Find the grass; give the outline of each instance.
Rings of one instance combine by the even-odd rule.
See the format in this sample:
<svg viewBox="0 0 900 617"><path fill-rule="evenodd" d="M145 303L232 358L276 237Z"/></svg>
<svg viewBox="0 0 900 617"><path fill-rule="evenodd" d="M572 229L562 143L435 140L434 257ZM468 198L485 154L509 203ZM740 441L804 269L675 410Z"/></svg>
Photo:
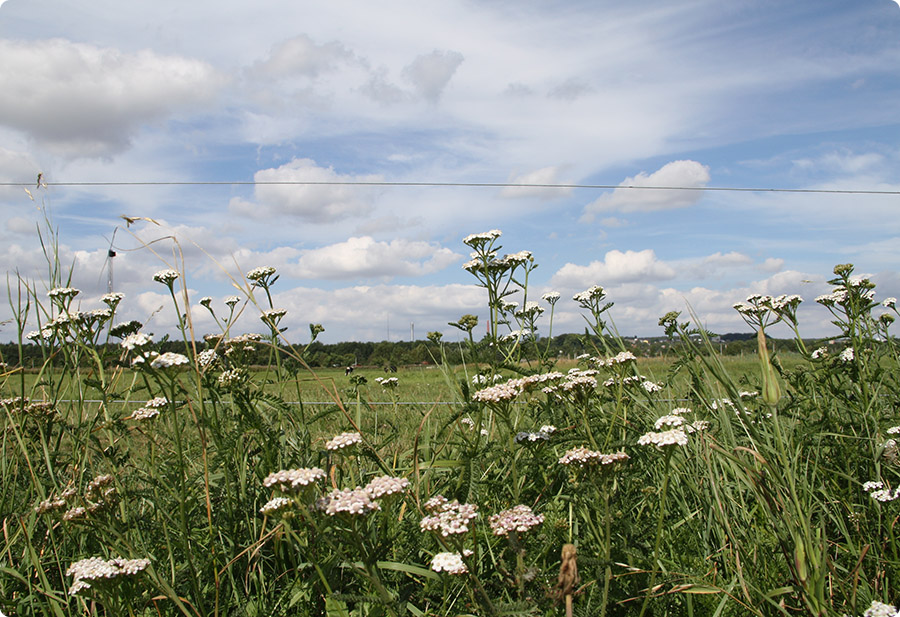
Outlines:
<svg viewBox="0 0 900 617"><path fill-rule="evenodd" d="M762 341L757 358L720 358L701 330L674 312L660 320L677 350L668 359L634 359L606 329L607 302L602 288L591 288L576 298L604 348L571 366L546 357L530 367L521 362L528 337L469 338L466 365L402 370L397 373L300 369L303 351L283 347L271 302L274 268L250 271L244 301L267 316L268 333L235 336L228 317L221 321L227 336L195 341L187 321L179 322L185 354L156 355L158 343L140 335L141 324L112 326L120 298L104 298L108 311L81 316L49 242L49 299L22 280L10 291L22 338L40 315L44 364L38 375L7 368L0 386L0 610L11 615L298 615L338 617L513 615L811 615L858 615L899 599L900 555L895 530L900 492L900 448L892 436L899 432L900 374L889 312L872 300L874 285L836 266L833 298L820 300L834 313L841 343L830 354L812 350L772 355ZM497 260L494 232L466 238L478 257L467 267L487 293L493 331L534 330L543 312L527 304L521 311L500 302L512 287L525 292L534 260L523 253ZM796 300L754 297L741 312L750 325L764 332L776 320L796 327ZM179 273L157 275L180 310ZM271 349L266 367L248 365L247 347ZM457 325L469 335L475 324L464 315ZM106 358L103 341L121 342Z"/></svg>

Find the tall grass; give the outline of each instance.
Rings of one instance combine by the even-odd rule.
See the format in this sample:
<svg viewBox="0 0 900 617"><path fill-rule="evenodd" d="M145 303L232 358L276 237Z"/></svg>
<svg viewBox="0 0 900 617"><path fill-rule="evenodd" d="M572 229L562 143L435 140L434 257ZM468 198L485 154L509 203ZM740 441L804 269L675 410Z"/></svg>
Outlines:
<svg viewBox="0 0 900 617"><path fill-rule="evenodd" d="M890 328L894 303L876 304L873 285L844 266L835 268L835 293L817 300L834 312L840 352L804 349L796 319L797 299L753 297L738 310L761 334L757 376L739 381L699 329L673 312L660 320L680 354L666 374L645 375L606 322L612 306L599 286L574 297L601 346L564 373L541 350L535 331L560 298L548 294L540 305L528 296L528 277L536 262L527 251L499 257L499 231L465 238L477 255L465 267L487 291L491 335L475 342L471 315L455 324L469 335L466 367L441 366L445 390L433 400L453 404L401 407L396 383L358 375L337 379L302 368L304 348L286 342L271 292L278 279L274 268L254 268L240 284L244 295L218 311L221 331L201 339L193 333L183 270L163 270L155 276L175 305L184 354L162 354L138 322L114 324L121 297L107 294L94 312L83 310L55 253L55 236L42 236L49 266L47 282L13 279L9 286L20 345L30 338L41 345L44 361L37 377L26 376L12 357L5 359L0 446L0 608L6 615L323 615L345 617L464 615L858 615L899 599L897 534L898 480L898 360ZM787 364L765 347L765 327L786 320L797 332L797 356ZM261 333L233 332L239 311L259 311ZM261 370L249 370L249 348L269 349L270 363ZM522 348L538 349L539 362L522 363ZM431 336L435 356L441 356L440 336ZM322 330L312 323L310 340Z"/></svg>

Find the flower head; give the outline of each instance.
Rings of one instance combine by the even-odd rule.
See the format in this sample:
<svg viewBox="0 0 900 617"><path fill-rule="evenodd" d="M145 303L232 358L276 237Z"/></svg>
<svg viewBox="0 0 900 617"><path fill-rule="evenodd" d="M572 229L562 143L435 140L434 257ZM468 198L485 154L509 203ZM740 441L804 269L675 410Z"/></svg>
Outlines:
<svg viewBox="0 0 900 617"><path fill-rule="evenodd" d="M314 467L312 468L305 468L282 470L269 474L263 481L263 486L267 488L276 487L283 492L290 493L295 493L300 492L307 487L326 477L325 471L319 468Z"/></svg>
<svg viewBox="0 0 900 617"><path fill-rule="evenodd" d="M468 569L459 553L453 552L442 552L434 555L431 566L432 570L436 572L445 572L452 575L460 575L468 573Z"/></svg>
<svg viewBox="0 0 900 617"><path fill-rule="evenodd" d="M328 496L318 499L315 506L329 516L335 516L341 513L352 515L364 515L376 510L381 509L378 503L373 501L369 492L365 489L358 487L354 489L333 490Z"/></svg>
<svg viewBox="0 0 900 617"><path fill-rule="evenodd" d="M494 535L502 536L506 536L513 531L520 533L526 532L540 524L544 521L543 515L535 515L530 507L526 505L518 505L514 507L503 511L498 514L492 515L489 519L489 523Z"/></svg>
<svg viewBox="0 0 900 617"><path fill-rule="evenodd" d="M686 446L688 441L686 432L680 428L675 428L661 432L648 432L638 439L638 445L652 445L660 449L672 446Z"/></svg>
<svg viewBox="0 0 900 617"><path fill-rule="evenodd" d="M180 274L176 270L172 269L166 269L156 272L153 276L153 280L160 283L170 286L179 278Z"/></svg>
<svg viewBox="0 0 900 617"><path fill-rule="evenodd" d="M176 367L189 364L190 361L188 357L182 354L171 352L166 352L159 355L151 361L150 366L155 369L163 369Z"/></svg>
<svg viewBox="0 0 900 617"><path fill-rule="evenodd" d="M356 432L344 432L334 437L325 444L325 449L332 451L342 450L363 442L360 433Z"/></svg>

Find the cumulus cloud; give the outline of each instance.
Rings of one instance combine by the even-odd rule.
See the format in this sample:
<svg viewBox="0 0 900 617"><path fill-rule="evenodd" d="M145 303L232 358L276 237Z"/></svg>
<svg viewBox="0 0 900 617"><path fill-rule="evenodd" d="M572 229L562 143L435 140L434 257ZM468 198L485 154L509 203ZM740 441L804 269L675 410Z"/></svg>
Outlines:
<svg viewBox="0 0 900 617"><path fill-rule="evenodd" d="M613 250L606 253L603 261L593 261L585 267L568 262L554 274L551 280L551 285L568 289L588 287L597 284L604 286L621 283L657 281L671 279L677 275L675 269L658 259L652 249L639 251L625 251Z"/></svg>
<svg viewBox="0 0 900 617"><path fill-rule="evenodd" d="M312 159L305 158L293 160L283 166L258 171L254 176L256 182L255 193L256 204L237 198L231 200L230 209L233 213L253 217L270 217L274 215L294 217L312 223L329 223L355 216L367 215L373 208L373 192L363 187L326 183L357 182L375 182L383 180L382 176L374 175L356 176L339 174L330 167L320 167ZM264 184L268 182L309 182L314 184Z"/></svg>
<svg viewBox="0 0 900 617"><path fill-rule="evenodd" d="M529 197L536 197L547 200L569 196L572 192L572 188L552 188L532 186L512 186L501 189L500 197L512 198ZM560 169L555 166L549 166L519 175L511 174L508 180L509 184L537 185L560 184L558 176Z"/></svg>
<svg viewBox="0 0 900 617"><path fill-rule="evenodd" d="M683 190L639 189L617 188L611 193L603 195L585 207L582 220L590 223L598 213L617 211L626 212L654 211L687 207L697 203L701 196L701 191ZM641 172L635 176L626 178L619 187L674 187L701 188L706 186L710 179L709 168L695 161L687 160L679 160L668 163L658 170L652 173Z"/></svg>
<svg viewBox="0 0 900 617"><path fill-rule="evenodd" d="M436 50L428 54L418 56L414 61L403 69L403 77L410 82L416 92L423 98L432 103L436 103L459 66L461 65L464 59L463 55L454 51L442 51Z"/></svg>
<svg viewBox="0 0 900 617"><path fill-rule="evenodd" d="M191 107L210 98L224 81L209 64L194 59L161 55L146 50L131 54L114 49L53 39L27 42L0 40L0 81L5 85L0 91L0 124L22 131L52 151L70 157L110 155L125 149L140 126L164 116L179 108Z"/></svg>
<svg viewBox="0 0 900 617"><path fill-rule="evenodd" d="M347 241L303 252L296 264L288 267L285 273L295 278L317 279L363 277L417 276L438 271L459 260L462 256L430 242L402 240L394 240L390 242L379 242L368 236L360 237L351 237Z"/></svg>
<svg viewBox="0 0 900 617"><path fill-rule="evenodd" d="M310 78L314 78L325 72L330 71L340 64L357 61L354 54L339 42L334 41L318 45L305 33L276 44L272 49L267 58L254 64L250 71L253 76L278 78L300 76Z"/></svg>

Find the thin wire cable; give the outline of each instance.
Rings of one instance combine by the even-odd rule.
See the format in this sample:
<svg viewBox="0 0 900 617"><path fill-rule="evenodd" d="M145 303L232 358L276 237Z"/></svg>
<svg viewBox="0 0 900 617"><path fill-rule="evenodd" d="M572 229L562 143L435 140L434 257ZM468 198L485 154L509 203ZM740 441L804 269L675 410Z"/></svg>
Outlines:
<svg viewBox="0 0 900 617"><path fill-rule="evenodd" d="M900 190L780 188L774 187L745 187L711 186L703 187L588 184L501 183L489 182L416 182L394 181L286 181L133 181L111 182L41 182L40 187L106 187L129 186L322 186L417 187L514 188L561 189L614 190L700 191L705 192L757 192L816 194L894 195L900 195ZM29 188L34 186L35 182L0 182L0 186Z"/></svg>

